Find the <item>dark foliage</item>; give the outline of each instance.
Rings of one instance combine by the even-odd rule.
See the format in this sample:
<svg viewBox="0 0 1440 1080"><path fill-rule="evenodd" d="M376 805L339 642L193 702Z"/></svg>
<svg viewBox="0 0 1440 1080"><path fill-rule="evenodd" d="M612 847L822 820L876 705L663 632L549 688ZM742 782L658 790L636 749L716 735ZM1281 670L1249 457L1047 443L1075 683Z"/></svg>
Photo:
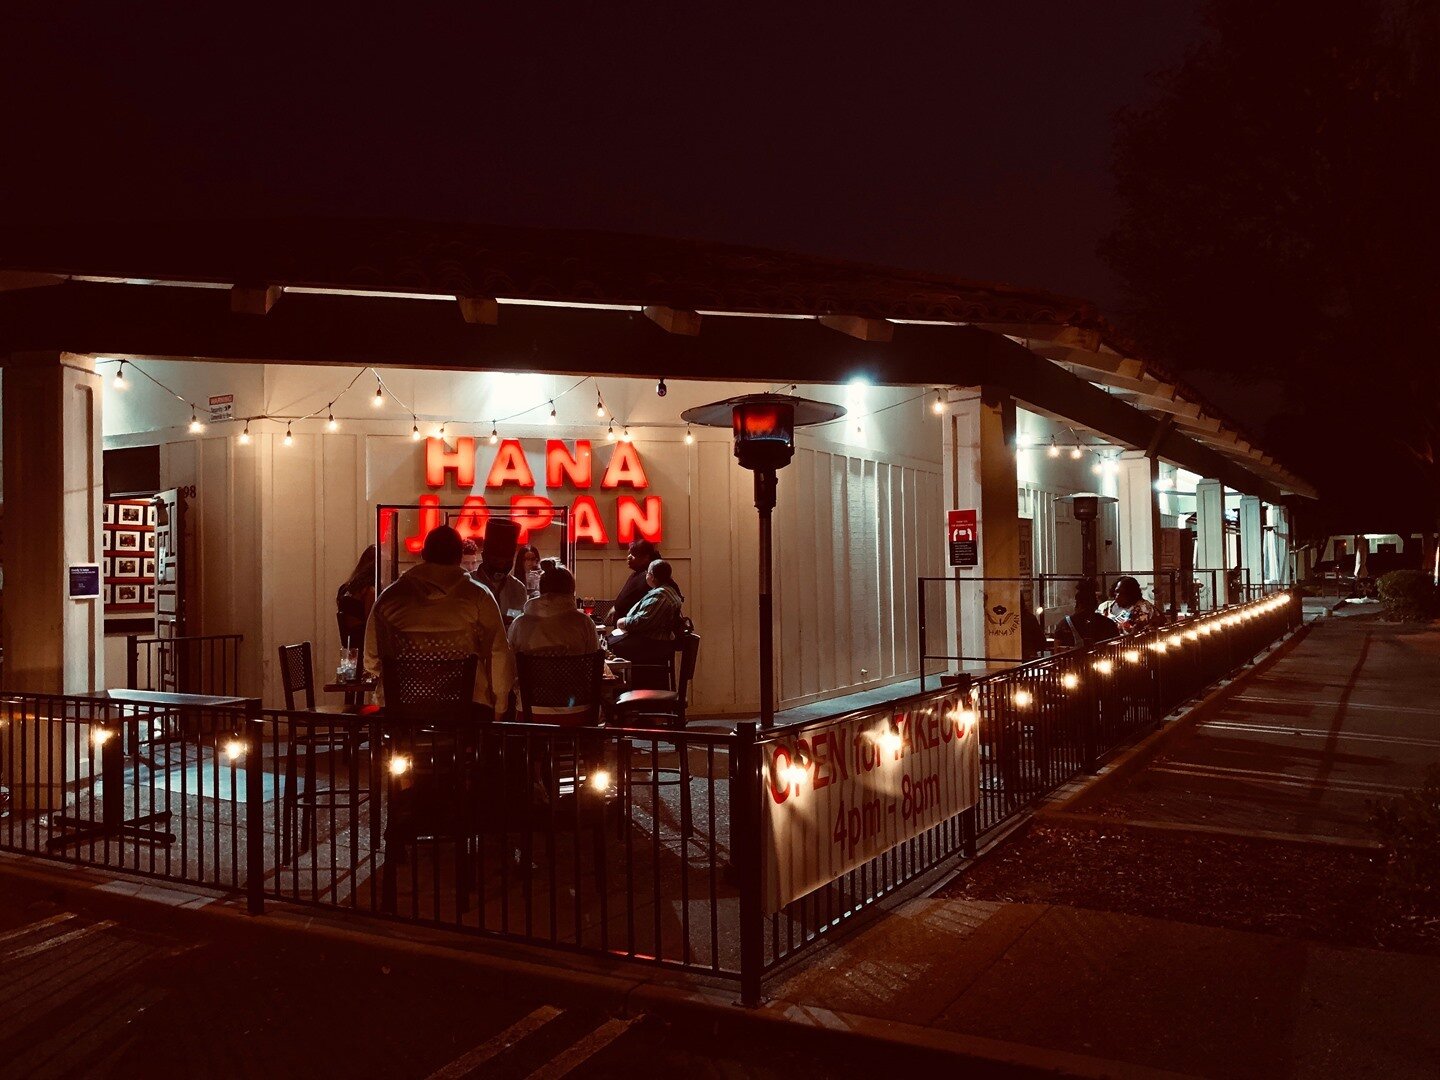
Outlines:
<svg viewBox="0 0 1440 1080"><path fill-rule="evenodd" d="M1386 617L1395 621L1412 622L1427 621L1440 613L1440 597L1429 575L1423 571L1407 569L1392 571L1381 576L1377 583L1378 596L1383 606Z"/></svg>
<svg viewBox="0 0 1440 1080"><path fill-rule="evenodd" d="M1427 771L1426 780L1421 788L1407 792L1402 798L1382 802L1375 808L1374 823L1390 853L1385 882L1394 898L1408 910L1412 918L1433 924L1440 921L1440 764L1433 764Z"/></svg>
<svg viewBox="0 0 1440 1080"><path fill-rule="evenodd" d="M1440 323L1440 225L1429 148L1440 121L1440 5L1412 0L1210 0L1207 38L1178 68L1159 77L1155 101L1120 117L1114 164L1122 218L1102 249L1129 289L1135 333L1184 371L1213 370L1244 379L1279 379L1289 408L1273 420L1266 444L1289 449L1292 465L1318 483L1343 521L1379 515L1398 525L1397 506L1416 511L1405 527L1433 522L1440 437L1440 366L1434 358Z"/></svg>

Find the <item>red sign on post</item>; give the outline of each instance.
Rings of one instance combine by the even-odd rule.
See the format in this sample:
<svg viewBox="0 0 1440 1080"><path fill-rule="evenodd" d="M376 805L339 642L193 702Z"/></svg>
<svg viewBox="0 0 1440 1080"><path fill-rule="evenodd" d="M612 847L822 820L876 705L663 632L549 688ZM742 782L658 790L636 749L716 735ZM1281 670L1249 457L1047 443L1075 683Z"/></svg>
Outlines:
<svg viewBox="0 0 1440 1080"><path fill-rule="evenodd" d="M974 567L978 565L978 536L977 513L973 508L965 510L951 510L947 512L947 535L949 555L949 565L953 567Z"/></svg>

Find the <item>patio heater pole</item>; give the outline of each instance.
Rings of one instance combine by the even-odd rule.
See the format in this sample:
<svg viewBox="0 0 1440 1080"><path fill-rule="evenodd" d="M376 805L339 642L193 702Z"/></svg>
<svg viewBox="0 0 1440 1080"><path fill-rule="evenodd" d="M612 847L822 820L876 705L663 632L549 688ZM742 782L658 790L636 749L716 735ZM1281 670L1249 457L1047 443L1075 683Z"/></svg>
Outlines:
<svg viewBox="0 0 1440 1080"><path fill-rule="evenodd" d="M771 729L774 721L773 663L772 544L772 512L776 502L778 476L775 470L761 470L754 473L755 503L759 517L759 638L760 660L760 721L763 729Z"/></svg>

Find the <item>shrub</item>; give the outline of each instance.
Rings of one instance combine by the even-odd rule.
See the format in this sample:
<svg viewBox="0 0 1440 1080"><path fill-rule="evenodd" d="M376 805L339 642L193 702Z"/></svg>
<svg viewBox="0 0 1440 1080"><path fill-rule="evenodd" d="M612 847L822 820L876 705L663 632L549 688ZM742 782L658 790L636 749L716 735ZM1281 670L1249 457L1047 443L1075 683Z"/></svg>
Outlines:
<svg viewBox="0 0 1440 1080"><path fill-rule="evenodd" d="M1378 594L1387 617L1399 621L1423 621L1435 616L1437 609L1437 594L1434 584L1425 572L1417 570L1396 570L1383 575L1378 582Z"/></svg>
<svg viewBox="0 0 1440 1080"><path fill-rule="evenodd" d="M1405 907L1421 916L1432 916L1440 912L1440 764L1431 764L1422 787L1406 792L1401 798L1386 800L1374 806L1373 822L1389 852L1387 884L1392 893Z"/></svg>

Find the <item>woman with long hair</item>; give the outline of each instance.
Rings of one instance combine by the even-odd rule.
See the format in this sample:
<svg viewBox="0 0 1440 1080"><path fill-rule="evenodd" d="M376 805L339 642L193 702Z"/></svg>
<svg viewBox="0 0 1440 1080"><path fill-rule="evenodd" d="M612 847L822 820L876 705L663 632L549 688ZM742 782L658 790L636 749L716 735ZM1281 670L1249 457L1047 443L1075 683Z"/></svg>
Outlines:
<svg viewBox="0 0 1440 1080"><path fill-rule="evenodd" d="M343 647L358 648L362 645L369 614L375 600L375 584L377 549L371 544L361 555L351 574L338 590L336 595L337 617Z"/></svg>

